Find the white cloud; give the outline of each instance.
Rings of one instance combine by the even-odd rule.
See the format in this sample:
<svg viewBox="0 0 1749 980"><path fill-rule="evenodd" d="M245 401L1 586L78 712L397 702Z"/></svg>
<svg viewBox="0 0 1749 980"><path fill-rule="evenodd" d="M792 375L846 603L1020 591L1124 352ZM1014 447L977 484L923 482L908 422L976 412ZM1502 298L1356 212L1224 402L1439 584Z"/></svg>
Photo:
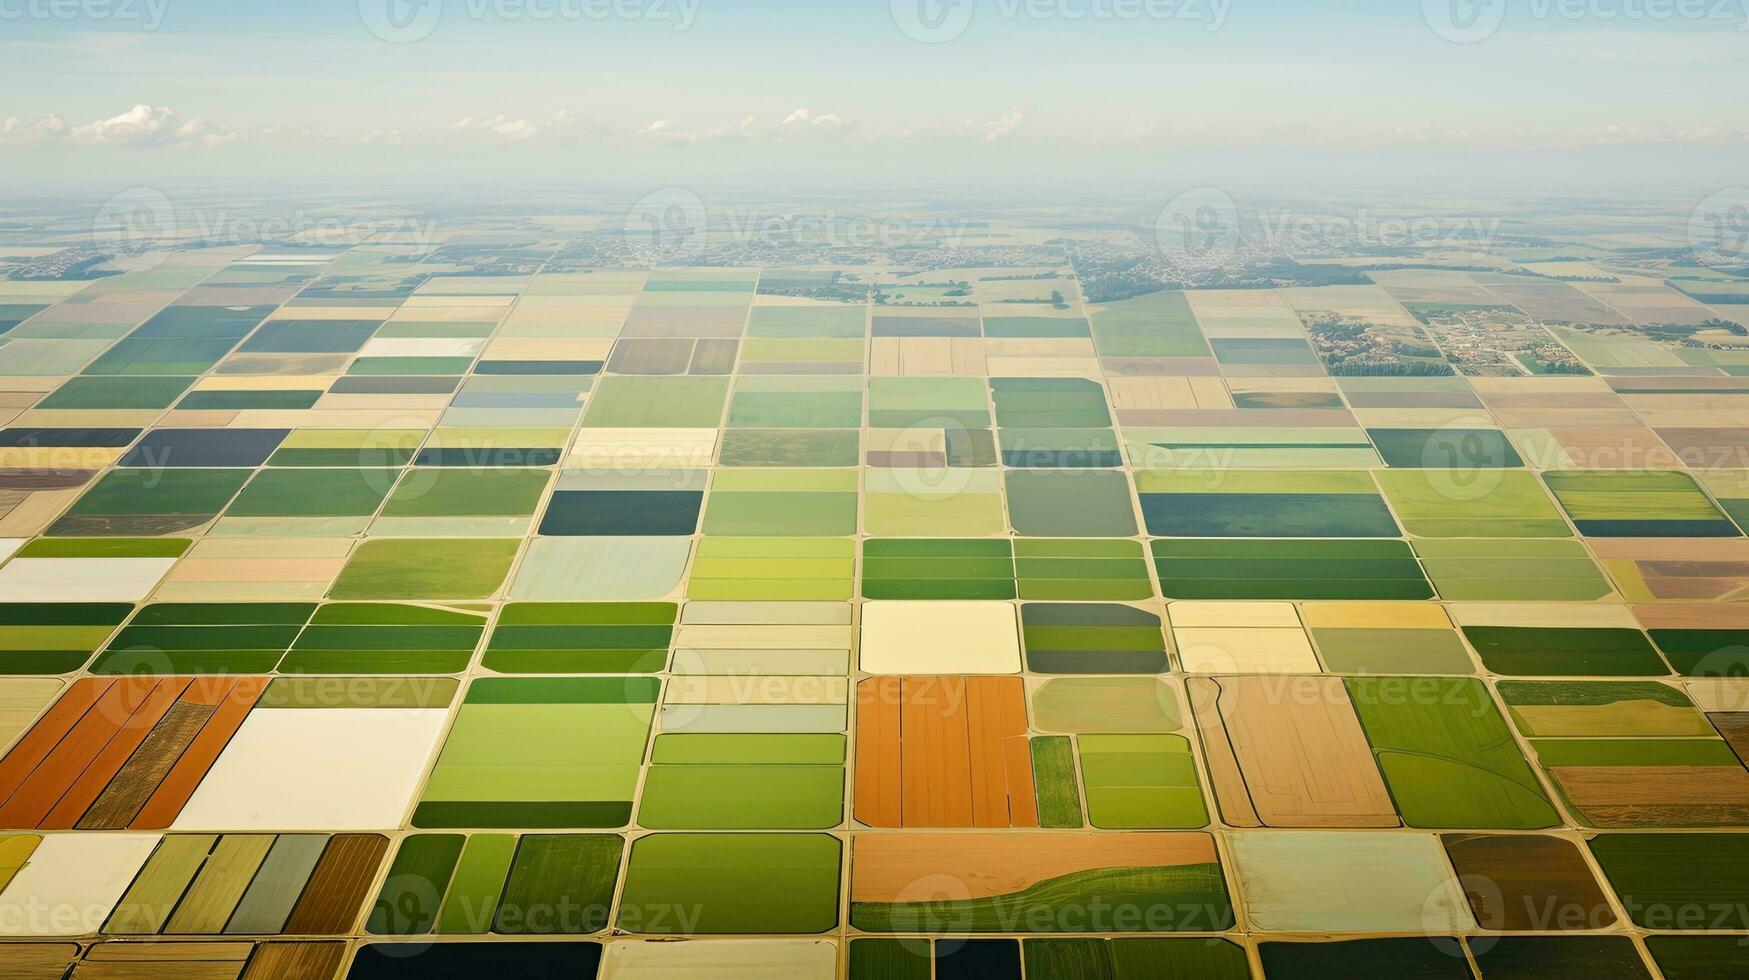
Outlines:
<svg viewBox="0 0 1749 980"><path fill-rule="evenodd" d="M901 140L960 140L972 139L981 142L998 142L1016 133L1026 118L1026 113L1017 107L1002 115L988 118L972 116L955 119L925 121L905 126L894 134Z"/></svg>
<svg viewBox="0 0 1749 980"><path fill-rule="evenodd" d="M683 129L676 127L672 119L663 118L651 121L633 134L635 138L652 142L692 144L726 139L736 135L742 129L753 125L753 117L744 117L739 126L726 125L702 129Z"/></svg>
<svg viewBox="0 0 1749 980"><path fill-rule="evenodd" d="M242 129L205 115L183 116L170 107L141 104L119 114L78 123L56 114L0 116L0 146L22 152L58 146L85 152L98 147L138 150L220 146L244 142L280 147L452 145L459 141L527 146L745 143L783 145L808 143L957 145L961 148L1044 138L1039 133L1066 134L1090 144L1136 148L1167 147L1180 150L1389 149L1455 149L1574 150L1642 146L1686 146L1698 151L1749 145L1749 128L1727 119L1669 119L1567 120L1555 125L1461 113L1333 123L1282 114L1249 116L1240 121L1192 114L1157 117L1130 112L1114 119L1040 115L1032 108L1016 106L1003 114L952 116L870 127L843 113L802 106L767 116L747 115L716 124L697 125L663 116L643 122L579 117L567 109L528 117L502 114L420 124L388 119L364 119L351 126L263 120L261 126Z"/></svg>
<svg viewBox="0 0 1749 980"><path fill-rule="evenodd" d="M809 108L803 107L794 110L783 120L782 127L786 130L839 130L849 128L854 124L837 113L814 114Z"/></svg>
<svg viewBox="0 0 1749 980"><path fill-rule="evenodd" d="M0 143L32 145L55 141L65 138L68 132L68 126L60 116L53 113L34 118L13 116L0 121Z"/></svg>
<svg viewBox="0 0 1749 980"><path fill-rule="evenodd" d="M572 113L567 110L560 110L547 116L538 118L513 118L500 114L488 119L462 118L451 125L451 132L519 142L529 140L542 135L550 135L571 127L576 121Z"/></svg>
<svg viewBox="0 0 1749 980"><path fill-rule="evenodd" d="M199 145L212 146L236 143L243 139L243 134L203 117L196 117L177 127L173 135L173 143L180 145Z"/></svg>
<svg viewBox="0 0 1749 980"><path fill-rule="evenodd" d="M173 108L138 104L125 113L76 126L69 135L72 140L80 143L137 147L216 145L237 142L242 138L240 133L204 117L198 116L183 120Z"/></svg>
<svg viewBox="0 0 1749 980"><path fill-rule="evenodd" d="M1002 116L995 119L973 124L975 128L980 129L984 142L993 142L1003 139L1012 134L1018 129L1024 120L1024 113L1017 108Z"/></svg>
<svg viewBox="0 0 1749 980"><path fill-rule="evenodd" d="M202 116L184 119L174 109L140 104L121 114L71 126L60 116L52 113L39 117L9 117L0 123L0 143L19 145L39 145L64 142L91 145L142 148L222 145L241 141L243 134L223 124Z"/></svg>
<svg viewBox="0 0 1749 980"><path fill-rule="evenodd" d="M811 108L801 107L791 111L778 123L763 122L755 115L744 116L737 122L702 128L683 129L676 127L672 119L664 118L651 121L634 132L635 138L648 141L691 144L730 140L777 140L807 136L844 135L856 128L854 121L838 113L815 113Z"/></svg>

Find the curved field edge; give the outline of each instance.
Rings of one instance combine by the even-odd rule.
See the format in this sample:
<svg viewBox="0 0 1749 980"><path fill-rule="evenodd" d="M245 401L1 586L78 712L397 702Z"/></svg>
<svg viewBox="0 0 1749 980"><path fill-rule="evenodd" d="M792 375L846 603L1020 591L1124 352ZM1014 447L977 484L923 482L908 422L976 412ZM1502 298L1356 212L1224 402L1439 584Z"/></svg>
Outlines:
<svg viewBox="0 0 1749 980"><path fill-rule="evenodd" d="M1068 932L1209 932L1226 930L1234 924L1232 908L1218 862L1180 866L1094 869L1045 879L1019 892L990 898L904 902L851 902L851 924L865 932L958 932L1045 933Z"/></svg>

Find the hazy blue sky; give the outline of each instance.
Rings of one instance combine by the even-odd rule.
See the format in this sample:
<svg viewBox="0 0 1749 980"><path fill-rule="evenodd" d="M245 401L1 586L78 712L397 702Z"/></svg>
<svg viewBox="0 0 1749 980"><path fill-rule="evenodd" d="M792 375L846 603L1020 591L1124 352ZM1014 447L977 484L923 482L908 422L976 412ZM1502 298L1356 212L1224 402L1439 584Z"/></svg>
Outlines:
<svg viewBox="0 0 1749 980"><path fill-rule="evenodd" d="M1510 184L1530 180L1657 186L1739 180L1749 159L1749 0L1506 0L1503 8L1461 0L653 0L55 0L0 0L0 166L18 181L312 177L490 177L629 182L707 175L815 183L1196 180L1215 174L1264 181Z"/></svg>

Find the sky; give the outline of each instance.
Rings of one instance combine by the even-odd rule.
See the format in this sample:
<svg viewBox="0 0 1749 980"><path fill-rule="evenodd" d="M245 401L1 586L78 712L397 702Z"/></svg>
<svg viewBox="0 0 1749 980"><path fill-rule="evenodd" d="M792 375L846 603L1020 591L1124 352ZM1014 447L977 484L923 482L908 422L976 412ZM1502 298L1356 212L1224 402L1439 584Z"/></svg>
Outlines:
<svg viewBox="0 0 1749 980"><path fill-rule="evenodd" d="M518 0L0 0L0 168L14 187L187 181L453 181L485 191L518 183L615 184L745 181L824 189L866 186L1189 186L1214 180L1279 187L1668 188L1740 184L1749 155L1749 0Z"/></svg>

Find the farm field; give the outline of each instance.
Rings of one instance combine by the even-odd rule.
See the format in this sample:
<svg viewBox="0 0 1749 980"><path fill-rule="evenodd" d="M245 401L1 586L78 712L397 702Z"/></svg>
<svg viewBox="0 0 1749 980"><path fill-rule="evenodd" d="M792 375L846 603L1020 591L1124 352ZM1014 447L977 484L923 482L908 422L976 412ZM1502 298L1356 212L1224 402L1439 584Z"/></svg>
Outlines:
<svg viewBox="0 0 1749 980"><path fill-rule="evenodd" d="M1105 292L1068 208L985 216L994 244L937 253L825 248L811 254L632 252L532 207L518 217L458 214L439 241L150 243L76 277L28 277L59 234L49 225L1 229L0 462L0 977L316 980L476 977L714 980L1068 980L1738 976L1749 918L1694 919L1671 910L1749 906L1749 394L1733 332L1713 324L1749 282L1665 279L1640 255L1585 242L1409 269L1344 259L1341 280Z"/></svg>

